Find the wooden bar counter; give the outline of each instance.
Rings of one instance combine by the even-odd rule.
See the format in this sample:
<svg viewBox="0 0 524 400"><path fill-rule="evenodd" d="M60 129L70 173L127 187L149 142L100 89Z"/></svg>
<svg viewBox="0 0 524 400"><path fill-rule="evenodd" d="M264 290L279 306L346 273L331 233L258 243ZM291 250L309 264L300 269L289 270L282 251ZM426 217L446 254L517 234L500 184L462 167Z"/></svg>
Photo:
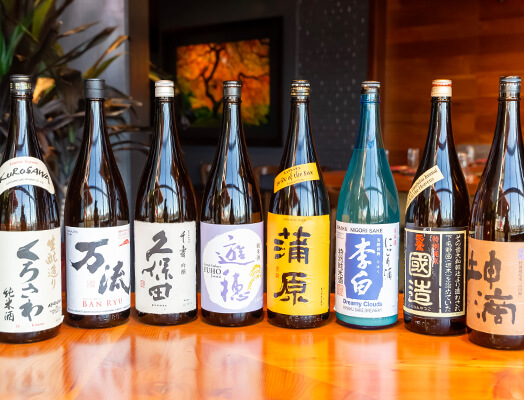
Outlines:
<svg viewBox="0 0 524 400"><path fill-rule="evenodd" d="M184 399L380 399L524 399L524 353L517 351L499 351L482 348L470 343L466 335L451 337L429 337L407 331L401 319L393 328L371 331L348 329L337 324L333 313L327 326L309 330L288 330L272 326L266 320L253 326L242 328L218 328L204 323L200 318L189 324L172 327L156 327L138 323L134 314L128 324L115 328L99 330L82 330L63 325L59 336L48 341L25 345L0 345L0 399L148 399L161 398Z"/></svg>

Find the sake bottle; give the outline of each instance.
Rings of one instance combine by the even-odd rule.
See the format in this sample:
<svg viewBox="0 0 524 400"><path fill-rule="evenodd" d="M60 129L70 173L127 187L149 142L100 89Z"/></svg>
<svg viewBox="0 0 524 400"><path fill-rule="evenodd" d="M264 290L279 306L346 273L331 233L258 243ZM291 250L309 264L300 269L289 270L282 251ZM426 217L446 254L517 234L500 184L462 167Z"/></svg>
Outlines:
<svg viewBox="0 0 524 400"><path fill-rule="evenodd" d="M2 296L2 311L0 319L0 341L11 343L23 343L34 342L51 338L58 334L63 319L62 312L61 277L61 241L58 202L51 176L43 160L37 139L33 118L32 99L32 87L30 77L25 75L11 75L10 80L11 105L7 141L0 169L0 253L2 257L0 268L0 292Z"/></svg>
<svg viewBox="0 0 524 400"><path fill-rule="evenodd" d="M420 164L413 180L413 184L408 194L406 214L405 243L404 321L407 328L415 332L433 335L448 335L464 333L466 328L465 321L465 280L467 236L469 221L469 198L468 189L454 145L451 120L451 104L452 84L450 80L439 79L432 82L431 99L431 116L427 140Z"/></svg>
<svg viewBox="0 0 524 400"><path fill-rule="evenodd" d="M335 267L336 271L336 296L335 307L337 322L344 326L368 329L385 327L395 323L398 316L399 206L396 186L386 156L382 140L379 109L380 101L380 82L366 81L361 84L361 102L360 121L356 144L341 188L337 210Z"/></svg>
<svg viewBox="0 0 524 400"><path fill-rule="evenodd" d="M280 327L293 328L311 328L321 326L327 322L329 315L329 255L330 227L329 220L330 206L315 150L311 131L309 107L310 101L310 83L305 80L294 80L291 86L291 112L288 136L280 166L280 171L274 181L274 192L271 197L267 222L267 302L269 322Z"/></svg>
<svg viewBox="0 0 524 400"><path fill-rule="evenodd" d="M155 116L152 140L149 153L139 185L136 202L134 227L135 255L135 301L138 318L141 322L158 325L172 325L187 322L197 317L196 281L196 221L197 217L194 193L182 155L177 136L174 118L174 85L172 81L160 80L155 83Z"/></svg>
<svg viewBox="0 0 524 400"><path fill-rule="evenodd" d="M111 148L104 114L105 82L101 79L87 79L84 84L86 106L83 139L78 157L69 184L66 196L65 217L67 308L66 320L70 325L81 328L101 328L119 325L127 321L130 313L130 233L128 204L124 184Z"/></svg>
<svg viewBox="0 0 524 400"><path fill-rule="evenodd" d="M242 326L252 324L261 320L263 316L263 294L264 254L263 239L264 231L261 199L257 183L248 156L241 119L241 81L224 81L223 86L223 115L222 128L215 156L204 191L200 221L201 271L201 306L203 319L210 324L221 326Z"/></svg>
<svg viewBox="0 0 524 400"><path fill-rule="evenodd" d="M521 78L516 76L506 76L500 78L498 114L493 143L473 201L470 223L470 236L468 244L467 295L467 326L471 329L469 337L472 342L482 346L498 349L524 349L524 280L523 271L524 249L524 152L520 121L520 102Z"/></svg>

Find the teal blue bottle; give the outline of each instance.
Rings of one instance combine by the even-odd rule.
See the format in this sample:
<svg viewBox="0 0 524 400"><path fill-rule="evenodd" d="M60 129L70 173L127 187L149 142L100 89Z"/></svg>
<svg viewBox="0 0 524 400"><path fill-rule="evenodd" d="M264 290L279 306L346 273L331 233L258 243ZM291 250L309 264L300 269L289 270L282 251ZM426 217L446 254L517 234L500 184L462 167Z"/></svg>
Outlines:
<svg viewBox="0 0 524 400"><path fill-rule="evenodd" d="M337 211L336 232L336 283L335 308L337 320L341 325L355 328L368 329L382 328L394 324L398 317L398 291L399 223L400 219L398 195L393 177L385 153L381 133L379 108L380 100L380 82L366 81L361 84L361 104L360 123L357 140L347 172L340 193Z"/></svg>

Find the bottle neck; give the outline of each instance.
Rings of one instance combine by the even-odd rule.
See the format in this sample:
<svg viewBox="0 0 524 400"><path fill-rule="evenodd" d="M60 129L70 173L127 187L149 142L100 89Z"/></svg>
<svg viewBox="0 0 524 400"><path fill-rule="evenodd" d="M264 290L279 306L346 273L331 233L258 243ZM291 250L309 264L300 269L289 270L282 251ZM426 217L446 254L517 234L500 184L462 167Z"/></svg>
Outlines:
<svg viewBox="0 0 524 400"><path fill-rule="evenodd" d="M316 161L312 140L309 109L310 105L309 98L300 98L292 97L291 104L291 112L288 136L288 148L285 154L292 155L292 159L288 160L286 167L313 162Z"/></svg>
<svg viewBox="0 0 524 400"><path fill-rule="evenodd" d="M162 157L172 160L177 144L175 136L176 132L176 128L174 122L174 103L173 98L164 98L156 98L155 115L155 127L152 145L156 146L157 152L163 149L162 153Z"/></svg>
<svg viewBox="0 0 524 400"><path fill-rule="evenodd" d="M244 141L243 134L243 130L241 120L241 105L240 101L230 100L225 100L223 107L223 118L221 136L221 146L224 151L229 153L240 149Z"/></svg>
<svg viewBox="0 0 524 400"><path fill-rule="evenodd" d="M101 146L104 147L108 144L109 140L106 124L104 110L104 99L87 99L86 102L85 123L84 130L84 146L91 147L97 147Z"/></svg>
<svg viewBox="0 0 524 400"><path fill-rule="evenodd" d="M18 156L30 156L42 159L35 132L32 108L32 100L31 96L12 96L11 102L10 119L8 135L4 160Z"/></svg>
<svg viewBox="0 0 524 400"><path fill-rule="evenodd" d="M378 93L361 94L361 101L360 122L356 146L354 147L357 149L383 149L383 144L381 132L380 115L380 101Z"/></svg>
<svg viewBox="0 0 524 400"><path fill-rule="evenodd" d="M433 164L437 162L436 157L439 151L449 151L449 147L454 147L452 132L450 111L451 99L450 97L432 97L431 115L427 142L424 154L422 159L424 160L431 161Z"/></svg>
<svg viewBox="0 0 524 400"><path fill-rule="evenodd" d="M497 143L497 150L499 154L506 153L510 157L520 152L520 148L522 144L520 120L520 100L513 99L509 100L500 98L499 103L497 122L495 132L494 142Z"/></svg>

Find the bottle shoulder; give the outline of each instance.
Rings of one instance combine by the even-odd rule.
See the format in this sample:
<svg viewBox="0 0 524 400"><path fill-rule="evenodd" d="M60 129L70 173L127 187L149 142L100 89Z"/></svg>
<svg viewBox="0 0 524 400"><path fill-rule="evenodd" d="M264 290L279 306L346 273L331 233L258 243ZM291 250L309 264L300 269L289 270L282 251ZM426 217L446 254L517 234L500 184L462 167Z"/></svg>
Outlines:
<svg viewBox="0 0 524 400"><path fill-rule="evenodd" d="M262 204L257 182L250 166L246 164L232 165L218 163L214 163L205 186L202 200L201 217L201 221L215 223L229 223L238 224L262 221Z"/></svg>
<svg viewBox="0 0 524 400"><path fill-rule="evenodd" d="M398 194L392 174L383 149L355 149L353 154L341 188L337 210L337 219L344 222L359 223L388 223L398 222L400 213Z"/></svg>
<svg viewBox="0 0 524 400"><path fill-rule="evenodd" d="M193 188L188 176L175 178L173 177L163 177L153 174L148 174L142 179L138 190L135 205L135 220L154 222L174 222L195 221L197 217L196 202Z"/></svg>
<svg viewBox="0 0 524 400"><path fill-rule="evenodd" d="M322 179L307 181L290 185L279 190L270 197L269 211L274 214L300 216L309 216L330 215L330 206L328 194Z"/></svg>

